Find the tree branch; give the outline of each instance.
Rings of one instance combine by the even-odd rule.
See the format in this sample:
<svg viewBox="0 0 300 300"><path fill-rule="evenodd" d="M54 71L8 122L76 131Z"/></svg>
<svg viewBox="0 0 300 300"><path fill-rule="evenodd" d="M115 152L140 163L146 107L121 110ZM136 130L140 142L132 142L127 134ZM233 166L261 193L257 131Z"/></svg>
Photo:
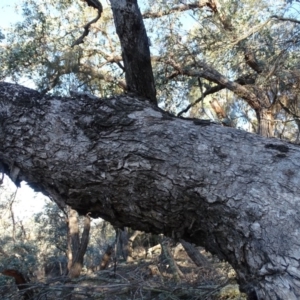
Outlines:
<svg viewBox="0 0 300 300"><path fill-rule="evenodd" d="M193 77L202 77L206 79L224 87L230 90L243 99L255 110L260 109L261 105L260 99L253 93L237 82L231 81L213 68L202 61L198 62L197 63L199 69L197 70L188 66L184 68L177 63L173 59L169 59L167 63L173 67L177 71L181 74Z"/></svg>
<svg viewBox="0 0 300 300"><path fill-rule="evenodd" d="M292 18L286 18L275 15L271 16L271 18L274 18L280 21L288 22L297 23L295 24L300 24L300 20L299 20Z"/></svg>
<svg viewBox="0 0 300 300"><path fill-rule="evenodd" d="M226 87L222 85L219 85L211 87L204 92L203 92L202 96L196 99L193 103L189 104L186 108L179 112L177 116L181 116L184 113L188 112L190 108L191 108L203 100L207 96L215 93L220 91ZM234 81L242 85L250 84L254 84L255 83L255 79L253 76L249 75L250 76L244 76L236 80Z"/></svg>
<svg viewBox="0 0 300 300"><path fill-rule="evenodd" d="M215 7L214 5L214 1L200 0L201 1L196 1L192 3L188 4L185 4L177 5L169 9L169 10L157 12L147 12L142 15L143 19L147 19L152 18L150 19L158 18L175 13L195 9L206 7L209 7L213 12Z"/></svg>
<svg viewBox="0 0 300 300"><path fill-rule="evenodd" d="M101 3L97 0L81 0L88 4L88 6L90 6L96 9L97 9L97 15L94 19L87 23L84 27L84 31L82 35L70 46L73 47L82 43L84 43L84 39L89 33L89 29L91 25L92 24L97 22L100 18L103 11L103 9Z"/></svg>

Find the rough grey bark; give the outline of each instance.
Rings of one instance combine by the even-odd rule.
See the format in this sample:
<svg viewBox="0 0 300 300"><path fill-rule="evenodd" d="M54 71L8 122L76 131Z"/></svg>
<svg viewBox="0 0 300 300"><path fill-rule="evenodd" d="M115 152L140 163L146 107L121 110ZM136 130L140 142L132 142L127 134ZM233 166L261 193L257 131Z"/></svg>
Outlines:
<svg viewBox="0 0 300 300"><path fill-rule="evenodd" d="M16 183L25 180L34 188L43 192L62 206L68 204L82 214L90 212L93 217L101 217L118 227L127 226L147 232L160 233L176 238L181 238L201 246L229 262L236 270L241 288L253 299L300 299L300 272L299 268L300 252L299 210L300 196L300 147L280 140L268 139L242 131L194 120L187 120L173 117L148 102L128 96L116 96L109 99L99 99L85 95L79 95L73 98L42 96L36 91L12 84L0 82L0 160L4 170Z"/></svg>
<svg viewBox="0 0 300 300"><path fill-rule="evenodd" d="M150 52L149 48L150 44L144 25L141 13L136 0L110 0L113 13L116 30L117 33L121 42L122 50L122 54L125 71L126 84L129 92L133 92L142 97L149 99L151 102L156 103L156 92L150 57Z"/></svg>

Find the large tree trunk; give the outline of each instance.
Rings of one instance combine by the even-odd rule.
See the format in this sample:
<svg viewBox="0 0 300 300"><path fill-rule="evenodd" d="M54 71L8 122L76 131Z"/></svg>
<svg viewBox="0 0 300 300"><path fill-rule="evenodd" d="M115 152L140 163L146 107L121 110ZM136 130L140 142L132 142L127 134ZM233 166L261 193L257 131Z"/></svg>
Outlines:
<svg viewBox="0 0 300 300"><path fill-rule="evenodd" d="M17 85L0 82L0 158L4 171L17 183L24 179L34 188L43 192L61 205L68 204L82 214L90 212L93 217L102 217L116 226L127 226L148 232L160 233L204 246L209 251L230 262L235 269L242 289L254 299L300 299L299 245L300 237L299 224L300 204L300 147L274 139L268 139L242 131L194 120L186 120L170 116L148 102L127 96L116 96L109 99L98 99L83 95L73 98L41 96L38 92Z"/></svg>

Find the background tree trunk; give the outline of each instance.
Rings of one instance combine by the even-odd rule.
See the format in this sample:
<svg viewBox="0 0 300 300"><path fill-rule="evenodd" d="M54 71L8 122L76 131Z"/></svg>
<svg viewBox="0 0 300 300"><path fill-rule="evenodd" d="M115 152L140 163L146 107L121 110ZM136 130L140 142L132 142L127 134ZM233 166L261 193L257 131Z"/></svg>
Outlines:
<svg viewBox="0 0 300 300"><path fill-rule="evenodd" d="M141 234L142 234L142 232L137 230L136 230L132 232L128 240L128 256L132 258L133 256L133 244L136 238Z"/></svg>
<svg viewBox="0 0 300 300"><path fill-rule="evenodd" d="M270 109L261 108L257 113L258 125L258 134L259 134L265 137L270 137L268 138L274 137L275 131L275 119L274 121L275 115L274 117L274 112Z"/></svg>
<svg viewBox="0 0 300 300"><path fill-rule="evenodd" d="M170 269L172 275L175 281L179 282L182 279L180 278L184 278L184 275L179 268L176 263L171 253L170 244L170 239L162 236L160 244L161 246L161 250L160 259L161 265L168 265Z"/></svg>
<svg viewBox="0 0 300 300"><path fill-rule="evenodd" d="M180 239L180 243L181 243L184 249L188 255L192 260L198 267L205 266L210 266L210 264L206 257L201 254L198 249L196 249L193 245L189 243L184 240Z"/></svg>
<svg viewBox="0 0 300 300"><path fill-rule="evenodd" d="M203 246L209 251L230 262L236 271L242 290L260 299L300 299L299 247L300 233L298 229L300 193L300 147L280 140L268 139L231 128L173 117L147 102L128 96L116 96L109 99L92 99L85 95L69 98L42 96L37 92L18 85L0 82L0 159L5 173L12 176L16 183L25 180L34 188L43 192L62 206L68 204L82 214L91 213L93 217L102 217L118 227L126 226L148 232L161 233Z"/></svg>
<svg viewBox="0 0 300 300"><path fill-rule="evenodd" d="M112 245L108 245L104 254L101 260L100 266L100 270L104 270L107 269L108 266L111 259L111 257L113 253L114 246Z"/></svg>
<svg viewBox="0 0 300 300"><path fill-rule="evenodd" d="M83 266L83 261L84 257L87 247L89 238L90 224L90 218L87 214L85 217L84 228L82 234L81 240L80 241L79 233L78 214L74 209L70 209L68 214L69 216L68 220L69 236L69 243L68 247L69 251L68 256L69 261L68 262L69 277L74 278L79 277ZM71 249L71 254L70 252Z"/></svg>
<svg viewBox="0 0 300 300"><path fill-rule="evenodd" d="M116 257L119 258L121 257L126 261L128 257L129 253L128 252L128 243L129 239L128 234L128 228L124 228L124 230L120 229L121 228L116 228L116 241L117 239L116 246Z"/></svg>

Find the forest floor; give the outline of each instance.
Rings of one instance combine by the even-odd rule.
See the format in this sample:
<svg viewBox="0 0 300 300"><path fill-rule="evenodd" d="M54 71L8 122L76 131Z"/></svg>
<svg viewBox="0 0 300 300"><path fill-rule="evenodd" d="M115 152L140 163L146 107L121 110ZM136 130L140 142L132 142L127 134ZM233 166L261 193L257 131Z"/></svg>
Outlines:
<svg viewBox="0 0 300 300"><path fill-rule="evenodd" d="M93 274L82 276L78 281L78 285L73 291L73 295L77 294L76 299L86 299L127 300L127 299L146 300L184 299L191 300L224 300L228 299L235 300L246 300L246 295L240 293L235 277L235 272L230 265L224 262L220 262L217 258L201 249L201 253L207 258L209 265L201 267L197 267L183 249L176 257L175 261L181 273L178 279L170 269L170 267L162 260L160 255L155 255L151 258L144 258L136 259L131 262L120 262L115 265L112 263L108 269L103 271L99 271ZM84 294L88 291L89 295L87 299Z"/></svg>
<svg viewBox="0 0 300 300"><path fill-rule="evenodd" d="M142 300L177 300L181 299L192 300L224 300L228 299L233 300L246 300L246 295L240 293L235 277L235 271L226 262L221 262L216 258L203 250L201 250L201 254L208 260L208 265L197 267L189 257L184 250L178 252L174 259L179 270L180 276L176 276L166 261L158 254L150 258L141 257L135 259L130 262L112 262L106 270L91 272L85 272L79 278L71 281L67 279L64 281L62 277L44 281L35 282L29 289L34 291L34 296L26 299L66 299L70 300L89 299L118 300L127 300L131 299ZM22 299L19 291L9 292L9 296L0 299Z"/></svg>

